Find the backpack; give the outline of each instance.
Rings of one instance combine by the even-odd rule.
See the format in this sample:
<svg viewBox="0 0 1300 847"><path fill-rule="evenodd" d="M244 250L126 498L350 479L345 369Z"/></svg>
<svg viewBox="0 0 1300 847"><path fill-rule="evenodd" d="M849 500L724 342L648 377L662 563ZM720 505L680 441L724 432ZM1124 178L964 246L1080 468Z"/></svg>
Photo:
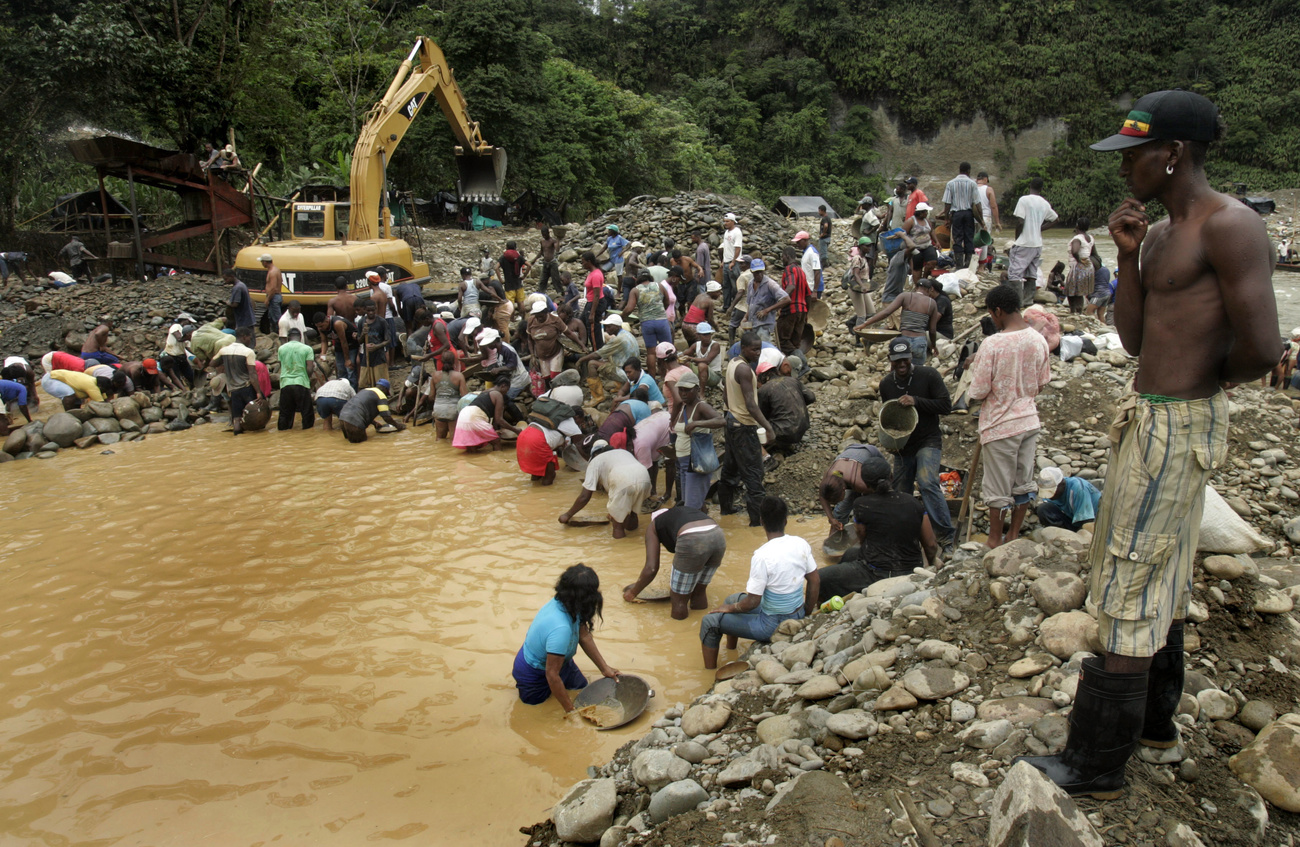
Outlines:
<svg viewBox="0 0 1300 847"><path fill-rule="evenodd" d="M568 404L545 396L534 401L528 415L529 422L538 424L549 429L556 429L565 420L573 418L575 413L573 407Z"/></svg>

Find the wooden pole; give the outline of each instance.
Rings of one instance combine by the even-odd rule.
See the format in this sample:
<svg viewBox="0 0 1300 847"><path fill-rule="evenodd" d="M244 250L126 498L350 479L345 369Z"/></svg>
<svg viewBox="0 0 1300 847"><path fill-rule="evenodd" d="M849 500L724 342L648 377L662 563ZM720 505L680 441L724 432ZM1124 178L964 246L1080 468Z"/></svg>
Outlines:
<svg viewBox="0 0 1300 847"><path fill-rule="evenodd" d="M135 251L136 259L136 281L143 281L145 277L144 268L142 242L139 225L139 216L134 178L132 168L128 164L127 169L132 218Z"/></svg>
<svg viewBox="0 0 1300 847"><path fill-rule="evenodd" d="M963 484L963 495L954 531L955 536L963 518L967 518L966 531L962 542L969 541L973 511L969 506L970 495L974 485L976 471L980 463L982 443L977 440L969 469Z"/></svg>
<svg viewBox="0 0 1300 847"><path fill-rule="evenodd" d="M97 171L98 179L99 192L101 203L102 220L104 225L105 239L104 257L107 261L110 273L113 273L114 265L110 253L112 241L110 223L107 205L107 198L104 183L104 179L102 171Z"/></svg>

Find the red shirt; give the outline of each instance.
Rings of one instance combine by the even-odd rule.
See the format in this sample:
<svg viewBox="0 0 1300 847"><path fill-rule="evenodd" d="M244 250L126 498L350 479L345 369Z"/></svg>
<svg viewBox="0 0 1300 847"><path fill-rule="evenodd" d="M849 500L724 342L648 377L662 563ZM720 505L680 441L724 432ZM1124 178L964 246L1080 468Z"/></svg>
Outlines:
<svg viewBox="0 0 1300 847"><path fill-rule="evenodd" d="M53 352L52 364L52 368L58 370L70 370L78 372L84 372L88 362L80 357L60 351Z"/></svg>
<svg viewBox="0 0 1300 847"><path fill-rule="evenodd" d="M811 292L806 275L799 264L792 264L784 270L781 284L790 296L790 303L788 307L788 313L795 314L807 312Z"/></svg>
<svg viewBox="0 0 1300 847"><path fill-rule="evenodd" d="M604 274L599 268L595 268L587 276L585 282L585 287L586 301L590 303L596 301L599 297L604 284Z"/></svg>
<svg viewBox="0 0 1300 847"><path fill-rule="evenodd" d="M910 218L915 214L916 206L921 202L928 202L927 196L918 188L909 196L905 211L905 218Z"/></svg>

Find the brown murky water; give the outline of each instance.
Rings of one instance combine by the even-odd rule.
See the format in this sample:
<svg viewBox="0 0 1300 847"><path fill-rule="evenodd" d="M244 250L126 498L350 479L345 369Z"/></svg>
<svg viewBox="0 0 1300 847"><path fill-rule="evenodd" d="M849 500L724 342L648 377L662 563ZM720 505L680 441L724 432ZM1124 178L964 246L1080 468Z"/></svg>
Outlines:
<svg viewBox="0 0 1300 847"><path fill-rule="evenodd" d="M52 845L347 844L407 839L418 844L518 845L518 827L542 819L565 789L673 705L697 695L711 677L699 667L698 620L671 622L666 604L628 605L619 594L644 561L641 536L614 543L606 526L566 529L554 520L578 492L578 476L564 472L552 489L535 488L518 471L512 452L468 457L432 440L427 427L350 446L324 431L246 434L237 440L214 425L113 447L115 454L79 453L4 466L0 501L0 842ZM612 666L647 677L658 695L647 714L627 727L605 733L562 721L555 703L530 708L517 702L509 670L528 625L564 567L578 560L593 565L601 575L607 610L596 640ZM723 520L731 547L710 599L741 589L759 533L731 516ZM824 520L791 526L810 538L824 531ZM583 514L599 515L603 494ZM579 666L594 678L590 662L579 653Z"/></svg>

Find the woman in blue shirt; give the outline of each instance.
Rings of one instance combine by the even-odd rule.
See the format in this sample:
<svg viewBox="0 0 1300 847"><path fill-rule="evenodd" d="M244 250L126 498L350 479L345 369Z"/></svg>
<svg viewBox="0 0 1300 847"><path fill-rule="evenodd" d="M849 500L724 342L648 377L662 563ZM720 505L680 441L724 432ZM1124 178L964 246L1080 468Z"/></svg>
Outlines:
<svg viewBox="0 0 1300 847"><path fill-rule="evenodd" d="M541 704L554 695L563 708L566 717L577 712L567 691L582 689L588 684L586 679L573 660L579 645L606 678L618 678L618 671L607 664L596 646L592 632L595 618L601 617L604 602L599 589L599 576L590 568L580 563L568 568L557 581L554 598L541 608L530 625L522 647L516 657L513 672L520 699L528 705Z"/></svg>

